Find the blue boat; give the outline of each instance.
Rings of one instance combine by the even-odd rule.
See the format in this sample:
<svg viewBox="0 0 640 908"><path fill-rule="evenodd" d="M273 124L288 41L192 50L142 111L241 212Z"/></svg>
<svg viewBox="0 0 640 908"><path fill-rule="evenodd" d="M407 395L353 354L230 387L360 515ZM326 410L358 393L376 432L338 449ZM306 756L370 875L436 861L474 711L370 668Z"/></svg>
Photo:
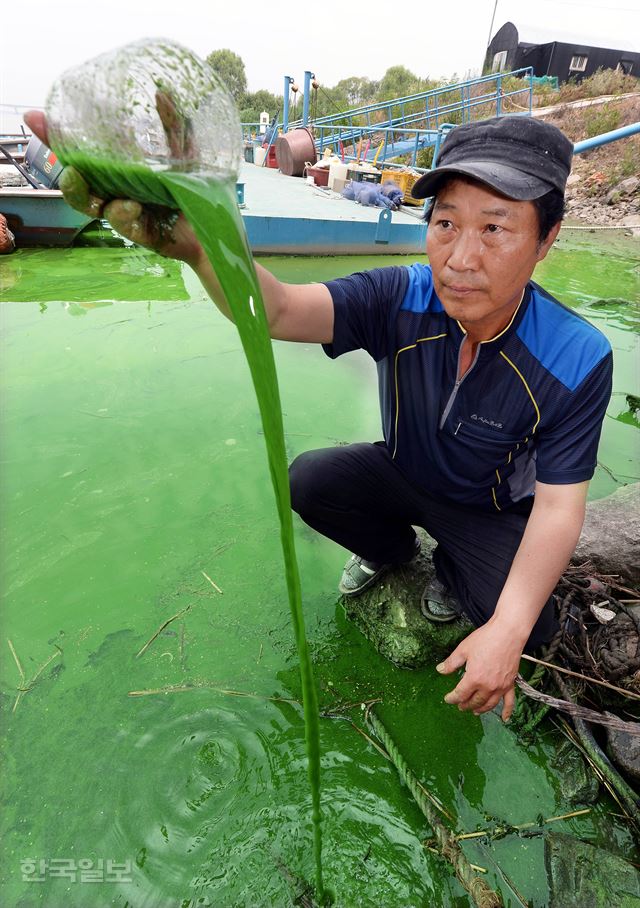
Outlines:
<svg viewBox="0 0 640 908"><path fill-rule="evenodd" d="M93 219L71 208L64 200L61 191L54 189L35 189L31 187L0 188L0 212L6 219L9 228L14 235L17 248L29 246L70 246L79 234Z"/></svg>
<svg viewBox="0 0 640 908"><path fill-rule="evenodd" d="M26 145L23 164L13 152L22 150L10 142L0 142L0 160L14 168L29 185L23 186L8 186L0 188L0 214L4 216L18 248L26 246L70 246L83 229L95 219L74 210L66 203L57 184L62 167L54 153L34 136L24 136L23 141Z"/></svg>

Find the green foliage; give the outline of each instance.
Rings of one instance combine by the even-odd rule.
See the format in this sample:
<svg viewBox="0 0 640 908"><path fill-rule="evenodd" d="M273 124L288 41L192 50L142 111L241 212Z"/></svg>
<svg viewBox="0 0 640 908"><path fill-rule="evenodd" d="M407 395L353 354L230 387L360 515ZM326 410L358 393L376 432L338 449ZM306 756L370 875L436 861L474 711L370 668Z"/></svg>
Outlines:
<svg viewBox="0 0 640 908"><path fill-rule="evenodd" d="M379 84L378 95L377 100L386 100L409 95L417 93L423 90L424 81L402 65L396 65L387 70Z"/></svg>
<svg viewBox="0 0 640 908"><path fill-rule="evenodd" d="M617 166L612 171L607 184L612 187L616 185L627 177L640 175L640 143L636 142L632 139L626 139L617 143L620 149L621 153L618 158Z"/></svg>
<svg viewBox="0 0 640 908"><path fill-rule="evenodd" d="M336 84L335 89L339 94L345 97L347 104L349 108L364 106L373 103L377 98L380 83L365 77L357 77L353 76L342 80Z"/></svg>
<svg viewBox="0 0 640 908"><path fill-rule="evenodd" d="M277 115L282 116L283 102L283 97L280 95L275 95L266 90L258 90L257 92L244 94L239 101L240 115L241 122L245 123L254 122L259 122L260 114L265 110L269 115L270 120Z"/></svg>
<svg viewBox="0 0 640 908"><path fill-rule="evenodd" d="M628 75L616 70L599 68L591 77L578 81L575 77L560 86L558 98L560 102L564 102L584 98L598 97L604 95L620 95L640 90L640 79L632 75Z"/></svg>
<svg viewBox="0 0 640 908"><path fill-rule="evenodd" d="M419 150L416 157L416 166L422 168L431 169L435 149L433 145Z"/></svg>
<svg viewBox="0 0 640 908"><path fill-rule="evenodd" d="M503 100L503 111L509 113L514 112L523 108L528 110L529 104L529 79L518 78L514 77L508 77L503 79L501 84L506 96ZM554 89L547 85L543 87L548 90L551 97L555 94Z"/></svg>
<svg viewBox="0 0 640 908"><path fill-rule="evenodd" d="M246 91L247 83L244 63L239 55L228 49L221 49L212 52L207 56L206 61L219 76L238 105Z"/></svg>
<svg viewBox="0 0 640 908"><path fill-rule="evenodd" d="M347 109L351 106L348 101L344 90L339 87L340 84L332 88L326 88L322 86L312 93L310 107L310 115L312 119L329 115L334 115ZM345 124L349 121L344 120Z"/></svg>
<svg viewBox="0 0 640 908"><path fill-rule="evenodd" d="M619 110L610 106L609 104L605 104L597 108L587 108L584 115L584 124L587 138L590 138L615 129L620 125L621 114Z"/></svg>

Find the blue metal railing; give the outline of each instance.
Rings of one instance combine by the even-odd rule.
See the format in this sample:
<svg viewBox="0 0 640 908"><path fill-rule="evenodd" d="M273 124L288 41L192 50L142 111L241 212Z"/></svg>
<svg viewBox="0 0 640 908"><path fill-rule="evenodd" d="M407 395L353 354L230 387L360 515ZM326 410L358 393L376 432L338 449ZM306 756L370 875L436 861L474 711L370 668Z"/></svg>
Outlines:
<svg viewBox="0 0 640 908"><path fill-rule="evenodd" d="M335 151L367 141L378 147L384 142L381 157L383 161L390 156L411 152L414 165L418 149L435 144L434 134L453 119L471 123L477 111L482 116L531 113L533 94L533 69L528 67L507 73L499 73L441 87L412 95L384 101L317 118L312 122L319 153L329 146ZM405 134L403 151L398 150L402 130ZM526 84L505 83L506 79L521 79ZM290 130L303 124L301 120L289 123ZM384 130L394 130L394 141L389 143L389 134ZM414 149L410 145L410 140L415 143Z"/></svg>
<svg viewBox="0 0 640 908"><path fill-rule="evenodd" d="M243 141L247 142L251 141L255 137L259 137L260 133L259 132L261 124L258 122L243 122L241 125Z"/></svg>
<svg viewBox="0 0 640 908"><path fill-rule="evenodd" d="M493 90L485 91L485 99L497 101L501 98L528 94L527 104L520 107L531 112L532 107L533 83L533 68L527 67L505 73L499 73L438 87L414 94L355 108L336 114L315 118L313 122L314 128L331 124L344 125L345 120L355 126L372 126L377 125L396 126L405 123L407 106L423 102L425 111L417 115L434 122L436 129L439 125L438 119L444 110L463 110L467 102L473 98L472 90L476 86L490 86L493 82ZM525 79L528 84L505 92L503 84L507 78ZM439 104L439 99L452 93L459 94L459 100L447 99L444 105ZM382 113L388 114L372 122L371 116ZM291 129L302 124L302 120L289 123ZM432 125L428 121L425 126Z"/></svg>

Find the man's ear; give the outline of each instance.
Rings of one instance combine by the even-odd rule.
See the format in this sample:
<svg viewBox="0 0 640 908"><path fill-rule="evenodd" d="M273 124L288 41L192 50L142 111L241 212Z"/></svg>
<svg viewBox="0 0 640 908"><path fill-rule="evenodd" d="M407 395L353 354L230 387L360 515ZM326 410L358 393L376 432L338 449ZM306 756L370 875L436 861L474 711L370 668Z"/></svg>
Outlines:
<svg viewBox="0 0 640 908"><path fill-rule="evenodd" d="M539 244L537 254L537 262L543 261L556 239L561 228L561 222L559 222L553 226L544 241Z"/></svg>

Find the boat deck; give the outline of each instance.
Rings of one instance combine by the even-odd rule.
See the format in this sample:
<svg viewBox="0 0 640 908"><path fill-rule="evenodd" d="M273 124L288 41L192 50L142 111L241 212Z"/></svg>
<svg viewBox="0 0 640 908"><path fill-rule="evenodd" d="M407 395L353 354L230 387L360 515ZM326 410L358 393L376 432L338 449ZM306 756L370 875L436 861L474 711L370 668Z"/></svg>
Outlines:
<svg viewBox="0 0 640 908"><path fill-rule="evenodd" d="M253 252L258 255L333 255L424 254L426 242L426 225L421 218L423 208L404 206L399 212L364 206L342 198L339 194L308 184L304 178L286 176L276 170L244 162L237 181L244 184L243 218ZM35 190L27 186L18 186L22 181L14 167L0 165L0 210L8 219L18 245L69 245L90 219L68 208L58 190Z"/></svg>
<svg viewBox="0 0 640 908"><path fill-rule="evenodd" d="M339 194L308 184L304 178L286 176L274 169L258 166L244 162L237 182L244 183L245 206L242 211L251 247L256 254L316 255L381 254L421 254L425 252L426 224L421 219L422 209L405 206L399 212L364 206L342 198Z"/></svg>

